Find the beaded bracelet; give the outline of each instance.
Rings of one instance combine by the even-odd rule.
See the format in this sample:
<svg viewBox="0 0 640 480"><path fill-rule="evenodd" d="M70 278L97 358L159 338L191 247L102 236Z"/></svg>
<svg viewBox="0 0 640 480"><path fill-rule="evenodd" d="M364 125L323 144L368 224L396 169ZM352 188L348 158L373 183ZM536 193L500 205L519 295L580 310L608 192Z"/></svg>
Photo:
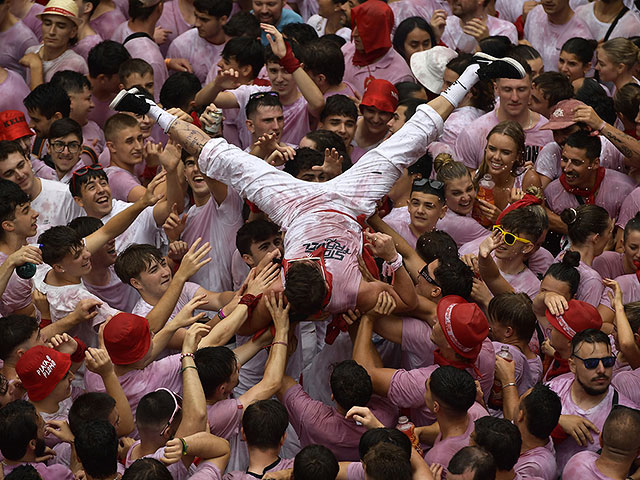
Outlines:
<svg viewBox="0 0 640 480"><path fill-rule="evenodd" d="M183 353L181 354L180 355L180 361L181 361L185 358L189 357L195 360L194 354L192 353Z"/></svg>

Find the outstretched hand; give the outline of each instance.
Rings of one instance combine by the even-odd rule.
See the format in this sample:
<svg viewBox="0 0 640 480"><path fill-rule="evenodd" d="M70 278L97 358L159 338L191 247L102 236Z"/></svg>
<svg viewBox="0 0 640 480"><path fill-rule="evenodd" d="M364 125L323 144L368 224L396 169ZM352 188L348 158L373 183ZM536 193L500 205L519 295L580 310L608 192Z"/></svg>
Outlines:
<svg viewBox="0 0 640 480"><path fill-rule="evenodd" d="M286 54L287 48L284 39L282 35L274 25L263 23L260 24L261 29L265 31L267 40L274 54L279 58L283 58Z"/></svg>

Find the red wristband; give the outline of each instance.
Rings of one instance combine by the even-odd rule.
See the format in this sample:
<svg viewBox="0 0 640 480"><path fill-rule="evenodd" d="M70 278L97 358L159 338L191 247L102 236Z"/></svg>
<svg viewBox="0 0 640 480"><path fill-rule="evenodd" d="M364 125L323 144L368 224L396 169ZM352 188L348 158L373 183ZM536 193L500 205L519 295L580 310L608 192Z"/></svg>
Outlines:
<svg viewBox="0 0 640 480"><path fill-rule="evenodd" d="M85 357L85 352L87 348L86 344L80 339L77 337L72 337L77 341L77 346L76 350L70 357L72 363L78 363L83 361Z"/></svg>
<svg viewBox="0 0 640 480"><path fill-rule="evenodd" d="M286 49L287 47L286 53L284 57L280 59L279 63L289 74L293 74L301 65L299 60L295 56L289 43L286 41Z"/></svg>

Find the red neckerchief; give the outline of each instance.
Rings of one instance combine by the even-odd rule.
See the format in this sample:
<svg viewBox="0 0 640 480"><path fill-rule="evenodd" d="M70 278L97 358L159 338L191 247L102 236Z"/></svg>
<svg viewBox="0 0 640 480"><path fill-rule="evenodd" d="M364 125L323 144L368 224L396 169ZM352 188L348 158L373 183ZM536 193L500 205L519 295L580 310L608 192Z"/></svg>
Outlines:
<svg viewBox="0 0 640 480"><path fill-rule="evenodd" d="M577 196L585 197L585 203L591 205L595 203L595 196L602 182L605 175L605 167L599 167L596 176L595 186L591 189L582 189L575 187L570 186L567 182L566 177L563 172L560 177L560 182L564 188L567 192Z"/></svg>
<svg viewBox="0 0 640 480"><path fill-rule="evenodd" d="M538 205L542 204L542 200L534 195L529 194L525 194L523 198L513 203L506 207L498 217L496 221L496 225L500 224L503 217L508 213L516 209L527 206L532 205Z"/></svg>
<svg viewBox="0 0 640 480"><path fill-rule="evenodd" d="M549 380L570 371L568 360L560 357L557 352L554 355L554 359L551 364L545 376L545 381Z"/></svg>
<svg viewBox="0 0 640 480"><path fill-rule="evenodd" d="M636 271L635 273L639 281L640 281L640 262L636 261L634 261L633 264L636 269Z"/></svg>
<svg viewBox="0 0 640 480"><path fill-rule="evenodd" d="M440 366L452 366L461 370L466 370L470 368L473 370L477 377L477 378L481 378L483 376L482 374L474 363L469 363L458 361L453 361L448 359L443 356L439 348L434 351L434 362Z"/></svg>
<svg viewBox="0 0 640 480"><path fill-rule="evenodd" d="M364 53L356 49L352 61L353 65L362 67L370 65L385 54L392 46L391 35L394 24L394 15L392 10L386 3L381 0L369 0L356 7L351 10L352 24L356 26L364 48Z"/></svg>

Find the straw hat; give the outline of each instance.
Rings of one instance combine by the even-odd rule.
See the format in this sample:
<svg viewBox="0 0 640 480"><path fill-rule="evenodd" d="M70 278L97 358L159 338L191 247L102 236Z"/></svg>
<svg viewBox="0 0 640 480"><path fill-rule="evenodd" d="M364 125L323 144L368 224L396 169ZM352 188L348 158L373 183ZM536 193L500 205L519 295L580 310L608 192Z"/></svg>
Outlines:
<svg viewBox="0 0 640 480"><path fill-rule="evenodd" d="M50 0L41 13L35 16L41 20L44 15L57 15L65 17L72 21L78 28L81 24L81 20L79 17L79 12L77 4L74 0Z"/></svg>

